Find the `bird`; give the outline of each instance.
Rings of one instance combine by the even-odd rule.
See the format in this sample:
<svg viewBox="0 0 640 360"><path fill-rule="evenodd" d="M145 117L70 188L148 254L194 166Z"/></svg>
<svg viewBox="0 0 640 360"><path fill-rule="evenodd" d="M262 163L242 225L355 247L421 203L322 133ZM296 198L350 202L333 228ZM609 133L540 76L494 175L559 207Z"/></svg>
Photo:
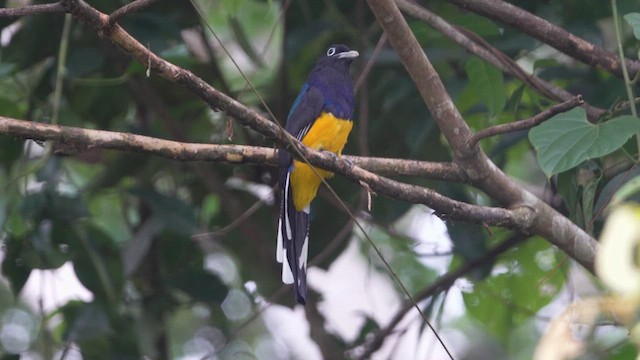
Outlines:
<svg viewBox="0 0 640 360"><path fill-rule="evenodd" d="M354 94L353 83L349 72L350 64L360 53L342 44L329 45L325 53L318 59L299 92L288 113L285 130L309 148L320 151L327 151L340 156L353 126L354 104ZM322 179L333 176L331 172L312 167L302 161L295 160L287 150L280 149L278 155L279 166L280 206L277 235L276 259L282 266L282 281L286 284L293 284L295 299L300 304L305 305L307 300L307 285L306 274L309 240L310 204L316 195Z"/></svg>

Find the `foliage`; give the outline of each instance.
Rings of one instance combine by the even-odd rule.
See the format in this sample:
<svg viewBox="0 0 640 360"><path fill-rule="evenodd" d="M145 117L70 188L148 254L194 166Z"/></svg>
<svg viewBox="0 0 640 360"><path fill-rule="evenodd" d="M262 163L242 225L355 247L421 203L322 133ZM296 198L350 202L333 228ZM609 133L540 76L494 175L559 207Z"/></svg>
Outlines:
<svg viewBox="0 0 640 360"><path fill-rule="evenodd" d="M577 108L555 116L551 119L536 127L529 132L529 139L536 150L540 166L547 176L551 176L575 167L589 159L602 157L620 149L631 136L640 131L640 124L634 116L620 116L595 125L589 122L583 109Z"/></svg>
<svg viewBox="0 0 640 360"><path fill-rule="evenodd" d="M266 316L245 324L280 288L280 270L274 261L276 205L268 195L276 182L276 169L260 166L176 162L139 153L124 153L95 148L84 149L1 136L0 146L0 208L2 276L8 281L0 284L0 353L6 358L29 351L44 358L79 350L85 359L183 358L216 354L221 357L304 358L292 344L281 345L284 330ZM381 34L365 2L293 1L281 19L282 2L255 0L200 1L202 20L186 2L160 1L122 19L121 26L158 55L194 73L248 106L262 109L262 99L281 121L316 58L329 43L348 43L363 55L353 74L361 74L368 60L374 65L359 91L355 126L344 153L446 162L453 156L395 52L386 46L374 57L374 47ZM0 52L0 116L50 123L56 106L60 107L59 125L129 132L179 141L271 146L270 141L208 107L185 89L158 77L83 25L72 19L70 37L61 39L64 15L49 14L20 18L17 32ZM492 161L541 197L546 191L562 201L557 207L578 225L599 236L604 210L620 187L633 186L638 169L627 161L639 155L633 135L640 130L638 119L621 114L590 124L581 108L558 115L529 132L513 132L481 141ZM444 318L441 328L458 330L467 340L491 339L480 346L510 358L530 358L544 328L537 326L544 308L561 297L572 269L563 252L534 236L496 258L490 258L449 289L450 294L463 289L456 319L438 316L450 306L445 289L421 304L432 320ZM554 104L529 86L468 53L422 21L407 19L468 124L475 130L527 118ZM615 109L625 93L624 81L600 69L567 61L521 32L443 2L427 2L433 12L480 35L498 49L564 89L581 94L594 106ZM402 280L415 295L435 281L440 268L422 239L436 237L432 226L416 225L402 217L417 208L377 195L371 211L362 219ZM325 188L314 203L309 259L319 258L318 268L331 269L348 244L337 235L350 221ZM576 2L512 2L584 38L599 42L606 35L598 25L611 10L596 0ZM354 349L386 324L373 311L356 313L363 321L351 339L323 321L322 297L315 293L305 311L314 340L324 357ZM46 309L30 306L24 295L25 284L41 270L57 269L71 263L78 279L93 297L70 301ZM445 269L452 271L484 256L493 247L514 234L510 231L448 221L452 253L444 257ZM445 183L423 178L402 179L431 188L453 199L494 206L485 195L463 184ZM336 176L330 183L342 200L355 210L364 208L359 186ZM370 271L391 282L388 272L363 240L360 255ZM126 2L114 0L89 2L102 12L110 13ZM389 285L396 305L384 309L386 322L400 306L401 290ZM629 34L624 43L628 56L636 57L639 43ZM251 80L261 98L249 88L228 55L227 51ZM291 308L293 300L287 291L272 301ZM452 342L455 354L473 353L472 347ZM638 38L638 13L625 16ZM58 65L61 43L68 43L67 62ZM634 347L612 347L610 353L636 354ZM5 336L8 325L23 329L24 336ZM618 1L624 15L637 1ZM258 202L258 209L246 219L242 214ZM56 88L56 76L63 76L62 88ZM4 31L13 22L0 18ZM205 24L222 40L222 48ZM289 318L303 313L299 307Z"/></svg>

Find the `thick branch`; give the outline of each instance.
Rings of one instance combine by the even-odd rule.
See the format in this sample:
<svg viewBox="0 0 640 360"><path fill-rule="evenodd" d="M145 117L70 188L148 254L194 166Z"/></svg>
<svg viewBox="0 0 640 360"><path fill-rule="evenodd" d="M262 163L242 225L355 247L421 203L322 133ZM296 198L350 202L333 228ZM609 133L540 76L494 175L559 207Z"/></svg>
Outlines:
<svg viewBox="0 0 640 360"><path fill-rule="evenodd" d="M389 38L389 42L395 49L439 127L451 145L455 162L465 169L471 183L482 190L493 199L509 209L523 205L530 206L535 212L533 231L555 244L589 270L593 272L593 261L597 244L595 240L573 223L524 189L504 174L486 155L481 149L469 147L468 142L472 135L471 131L453 104L440 79L393 0L367 0L370 7Z"/></svg>
<svg viewBox="0 0 640 360"><path fill-rule="evenodd" d="M527 119L509 123L492 126L479 131L472 136L469 141L469 145L472 149L477 145L478 141L491 136L528 129L529 129L549 119L555 115L569 110L578 106L584 102L581 96L579 95L569 100L551 107Z"/></svg>
<svg viewBox="0 0 640 360"><path fill-rule="evenodd" d="M423 7L407 0L395 0L400 9L411 16L424 21L432 27L471 53L476 55L503 71L521 80L548 98L558 101L567 101L575 96L567 91L534 75L527 74L518 64L505 54L488 43L476 34L458 26L452 25L442 18ZM594 121L605 113L605 110L590 105L586 103L581 106L585 109L590 120Z"/></svg>
<svg viewBox="0 0 640 360"><path fill-rule="evenodd" d="M278 162L277 154L275 148L234 145L206 144L186 143L127 133L61 126L14 119L0 116L0 134L28 139L43 141L56 141L77 149L99 148L146 153L170 159L182 161L200 161L223 162L235 164L258 164L272 166L277 166ZM464 173L456 164L385 158L375 158L343 155L343 158L358 166L381 175L402 176L416 176L446 181L459 182L464 182Z"/></svg>
<svg viewBox="0 0 640 360"><path fill-rule="evenodd" d="M600 67L622 78L620 62L617 56L547 21L521 8L500 0L448 0L462 8L498 21L516 28L570 56L594 67ZM640 69L640 62L626 59L626 65L629 70L630 74L636 74Z"/></svg>
<svg viewBox="0 0 640 360"><path fill-rule="evenodd" d="M444 86L439 76L428 59L396 5L392 1L386 0L379 1L375 0L366 0L377 19L389 37L389 41L397 53L438 125L454 151L454 159L462 155L460 151L465 149L467 138L471 136L471 131L455 107Z"/></svg>
<svg viewBox="0 0 640 360"><path fill-rule="evenodd" d="M66 10L61 1L56 3L46 4L42 4L13 8L0 8L0 18L17 17L35 15L50 13L66 12Z"/></svg>

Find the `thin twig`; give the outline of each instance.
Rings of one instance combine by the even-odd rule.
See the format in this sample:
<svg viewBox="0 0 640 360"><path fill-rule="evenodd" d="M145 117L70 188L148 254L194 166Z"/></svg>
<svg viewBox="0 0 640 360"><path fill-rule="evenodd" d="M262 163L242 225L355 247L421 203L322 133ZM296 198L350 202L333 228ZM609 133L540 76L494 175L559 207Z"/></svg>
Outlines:
<svg viewBox="0 0 640 360"><path fill-rule="evenodd" d="M108 27L113 27L117 23L125 16L134 12L136 12L148 6L157 1L158 0L136 0L119 8L110 14L108 21Z"/></svg>
<svg viewBox="0 0 640 360"><path fill-rule="evenodd" d="M198 240L199 239L219 236L223 236L227 234L236 228L248 219L259 209L266 203L263 199L259 199L244 212L240 216L236 218L229 224L219 229L210 232L202 233L191 235L191 238Z"/></svg>
<svg viewBox="0 0 640 360"><path fill-rule="evenodd" d="M67 11L60 0L59 2L49 4L45 4L31 5L22 7L10 8L0 8L0 18L6 18L26 16L37 15L51 13L61 13Z"/></svg>
<svg viewBox="0 0 640 360"><path fill-rule="evenodd" d="M365 66L359 76L354 85L354 92L357 93L361 85L362 85L369 74L382 48L387 41L387 37L385 32L380 37L376 46L372 52Z"/></svg>
<svg viewBox="0 0 640 360"><path fill-rule="evenodd" d="M516 234L493 248L487 252L481 257L470 261L457 269L443 275L435 282L415 295L415 299L419 302L436 295L440 292L449 288L454 284L456 280L463 277L467 274L490 261L518 244L526 238L520 234ZM386 338L393 332L395 328L406 315L413 307L411 303L405 302L401 308L387 324L375 334L375 336L369 340L365 346L365 351L356 358L358 359L368 359L373 352L380 348Z"/></svg>
<svg viewBox="0 0 640 360"><path fill-rule="evenodd" d="M584 103L581 95L577 96L564 102L551 107L527 119L509 123L492 126L481 130L474 134L469 140L469 147L474 148L480 140L491 136L528 129L538 125L543 122L549 119L555 115L569 110Z"/></svg>

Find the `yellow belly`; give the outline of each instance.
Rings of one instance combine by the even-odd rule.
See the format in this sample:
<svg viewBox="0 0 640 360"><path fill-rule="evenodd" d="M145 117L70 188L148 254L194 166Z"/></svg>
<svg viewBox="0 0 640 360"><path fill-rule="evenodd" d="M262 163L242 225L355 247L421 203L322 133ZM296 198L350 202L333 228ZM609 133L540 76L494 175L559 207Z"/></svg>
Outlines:
<svg viewBox="0 0 640 360"><path fill-rule="evenodd" d="M302 143L308 147L318 150L330 151L340 156L353 125L352 121L337 118L332 114L323 112L310 129L306 136L302 139ZM290 180L292 189L294 206L297 211L301 211L308 206L316 195L322 179L305 163L294 160L294 167L292 171ZM331 172L316 168L315 169L322 178L327 178L333 175Z"/></svg>

